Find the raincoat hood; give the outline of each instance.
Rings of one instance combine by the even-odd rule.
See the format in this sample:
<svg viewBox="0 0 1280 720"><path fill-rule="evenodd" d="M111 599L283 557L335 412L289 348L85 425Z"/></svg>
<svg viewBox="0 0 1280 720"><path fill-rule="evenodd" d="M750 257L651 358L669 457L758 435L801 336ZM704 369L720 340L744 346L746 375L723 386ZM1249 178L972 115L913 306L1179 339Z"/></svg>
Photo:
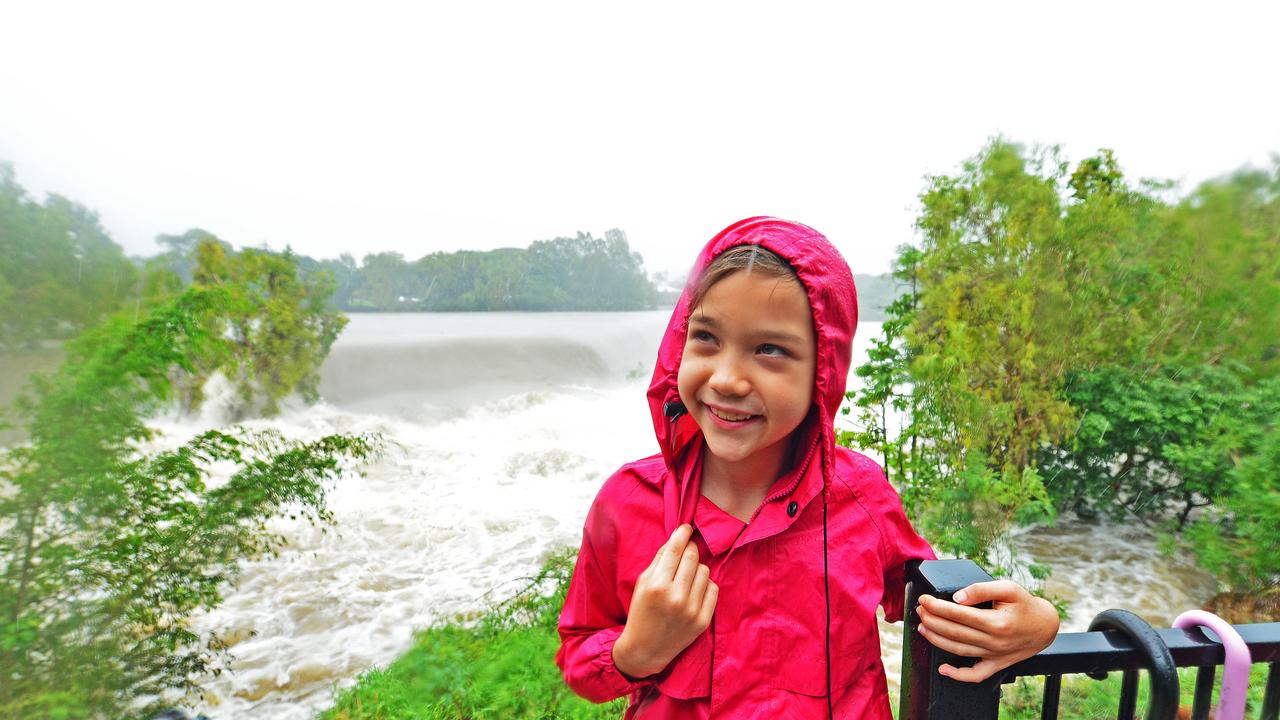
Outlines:
<svg viewBox="0 0 1280 720"><path fill-rule="evenodd" d="M834 420L844 396L851 357L851 346L857 322L857 302L854 282L848 265L825 236L806 225L773 217L760 216L744 219L725 228L708 242L697 258L662 339L648 395L655 432L668 468L675 469L677 459L690 443L701 438L701 431L680 403L677 380L687 333L693 293L703 272L715 257L736 246L757 244L785 259L795 270L805 290L812 313L816 340L816 361L813 400L816 407L797 431L807 444L817 441L822 459L823 491L830 489L834 444Z"/></svg>

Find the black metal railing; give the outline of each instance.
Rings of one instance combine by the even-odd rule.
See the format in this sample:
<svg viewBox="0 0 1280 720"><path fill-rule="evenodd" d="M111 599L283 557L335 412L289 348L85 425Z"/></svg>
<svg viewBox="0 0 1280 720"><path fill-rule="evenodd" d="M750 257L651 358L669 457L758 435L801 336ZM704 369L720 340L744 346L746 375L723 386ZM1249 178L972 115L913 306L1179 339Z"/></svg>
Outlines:
<svg viewBox="0 0 1280 720"><path fill-rule="evenodd" d="M1124 672L1117 717L1126 720L1134 719L1139 671L1147 670L1152 687L1148 720L1174 720L1177 710L1177 676L1161 667L1170 657L1175 667L1198 667L1192 715L1193 720L1208 720L1216 668L1225 661L1224 647L1197 628L1187 630L1168 628L1153 630L1130 612L1108 611L1095 619L1093 632L1060 633L1052 644L1037 655L1012 666L981 683L958 682L938 674L938 666L946 662L958 667L972 665L974 659L960 658L932 646L913 631L918 619L914 609L921 593L949 600L953 593L973 583L991 580L991 576L970 560L923 561L908 568L907 613L904 632L899 720L995 720L999 715L1001 686L1023 676L1045 676L1042 719L1057 718L1062 675L1085 674L1100 680L1110 671ZM1260 720L1280 720L1280 623L1259 623L1234 626L1248 646L1254 663L1270 663Z"/></svg>

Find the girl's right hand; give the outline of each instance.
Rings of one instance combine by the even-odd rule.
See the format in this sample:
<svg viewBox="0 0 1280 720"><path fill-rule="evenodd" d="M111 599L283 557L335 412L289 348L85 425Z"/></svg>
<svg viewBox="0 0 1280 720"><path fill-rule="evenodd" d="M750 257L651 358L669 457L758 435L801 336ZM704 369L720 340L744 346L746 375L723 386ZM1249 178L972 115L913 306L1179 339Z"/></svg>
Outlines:
<svg viewBox="0 0 1280 720"><path fill-rule="evenodd" d="M652 562L638 577L624 630L614 644L612 655L615 667L626 676L637 679L662 671L680 652L694 641L710 624L718 596L718 586L709 579L709 566L699 563L698 547L691 540L693 530L689 524L681 524L657 552Z"/></svg>

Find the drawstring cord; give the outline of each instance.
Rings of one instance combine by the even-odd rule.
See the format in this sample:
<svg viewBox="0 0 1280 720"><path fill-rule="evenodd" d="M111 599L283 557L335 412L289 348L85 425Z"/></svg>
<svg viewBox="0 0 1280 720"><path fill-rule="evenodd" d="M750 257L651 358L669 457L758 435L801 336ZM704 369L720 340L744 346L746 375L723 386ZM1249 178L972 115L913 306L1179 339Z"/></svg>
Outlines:
<svg viewBox="0 0 1280 720"><path fill-rule="evenodd" d="M823 557L824 579L824 595L826 618L825 642L826 658L827 707L829 720L834 718L833 707L831 669L830 624L831 626L829 587L827 541L827 492L824 487L823 494Z"/></svg>

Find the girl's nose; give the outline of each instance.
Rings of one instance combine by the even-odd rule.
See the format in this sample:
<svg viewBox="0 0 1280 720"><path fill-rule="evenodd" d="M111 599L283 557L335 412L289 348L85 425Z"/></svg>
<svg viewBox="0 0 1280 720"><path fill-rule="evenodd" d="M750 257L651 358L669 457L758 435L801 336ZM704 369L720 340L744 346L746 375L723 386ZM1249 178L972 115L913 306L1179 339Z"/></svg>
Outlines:
<svg viewBox="0 0 1280 720"><path fill-rule="evenodd" d="M708 382L709 387L720 395L732 397L746 396L750 391L750 384L747 378L739 366L737 359L723 358L716 366Z"/></svg>

